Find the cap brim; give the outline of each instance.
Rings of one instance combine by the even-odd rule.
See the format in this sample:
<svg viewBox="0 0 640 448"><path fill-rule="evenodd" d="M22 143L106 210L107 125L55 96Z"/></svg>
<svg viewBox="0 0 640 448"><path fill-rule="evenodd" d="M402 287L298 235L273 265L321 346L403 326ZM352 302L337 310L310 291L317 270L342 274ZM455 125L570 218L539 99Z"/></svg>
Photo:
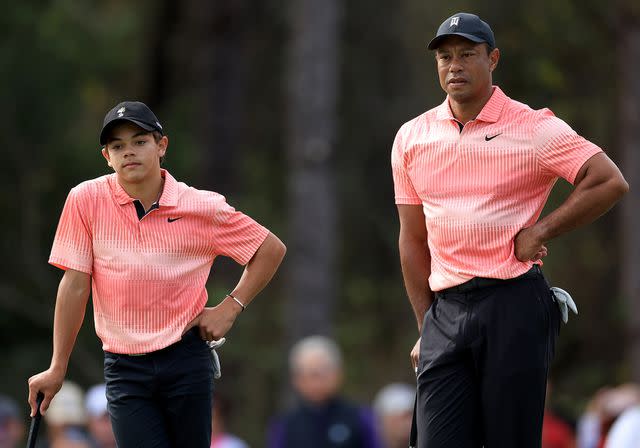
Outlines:
<svg viewBox="0 0 640 448"><path fill-rule="evenodd" d="M150 125L140 121L129 118L122 117L124 118L117 118L107 123L103 128L100 134L100 145L105 145L107 136L110 129L116 124L123 122L130 122L135 124L145 130L150 132L158 129Z"/></svg>
<svg viewBox="0 0 640 448"><path fill-rule="evenodd" d="M454 35L463 37L473 42L478 43L486 43L486 41L482 39L472 35L464 33L459 33L456 32L444 34L437 36L433 39L432 39L428 45L428 50L433 50L437 48L444 39L450 36L454 36Z"/></svg>

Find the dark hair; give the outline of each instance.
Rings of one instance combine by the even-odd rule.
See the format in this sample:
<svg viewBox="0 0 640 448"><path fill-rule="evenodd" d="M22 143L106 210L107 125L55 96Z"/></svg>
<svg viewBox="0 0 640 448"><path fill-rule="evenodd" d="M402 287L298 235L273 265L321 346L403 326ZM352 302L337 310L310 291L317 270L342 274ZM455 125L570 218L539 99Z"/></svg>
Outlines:
<svg viewBox="0 0 640 448"><path fill-rule="evenodd" d="M158 131L152 131L151 133L157 145L162 138L164 136ZM160 157L160 166L162 166L164 162L165 158L165 156L161 156L163 157Z"/></svg>

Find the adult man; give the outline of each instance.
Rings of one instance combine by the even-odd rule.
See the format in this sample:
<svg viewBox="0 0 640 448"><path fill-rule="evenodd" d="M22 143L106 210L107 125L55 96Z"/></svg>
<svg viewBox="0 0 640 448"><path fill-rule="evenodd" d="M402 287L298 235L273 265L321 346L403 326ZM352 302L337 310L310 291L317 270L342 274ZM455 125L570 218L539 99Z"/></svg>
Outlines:
<svg viewBox="0 0 640 448"><path fill-rule="evenodd" d="M293 386L300 400L297 406L275 421L269 431L267 448L296 448L300 447L311 448L379 448L380 444L374 426L374 421L372 413L349 402L339 395L342 384L342 357L338 346L329 338L322 336L309 336L296 343L291 350L289 360Z"/></svg>
<svg viewBox="0 0 640 448"><path fill-rule="evenodd" d="M415 395L415 387L404 383L391 383L382 388L376 395L373 406L377 419L379 431L385 448L406 448L409 443L410 432L414 407Z"/></svg>
<svg viewBox="0 0 640 448"><path fill-rule="evenodd" d="M84 405L84 393L81 387L77 384L68 380L64 381L60 389L52 400L44 417L47 428L47 436L49 447L90 448L90 439L87 430L87 417Z"/></svg>
<svg viewBox="0 0 640 448"><path fill-rule="evenodd" d="M106 395L106 385L102 383L93 386L87 390L85 397L85 406L87 417L87 427L91 440L92 448L116 448L116 443L108 412L108 405Z"/></svg>
<svg viewBox="0 0 640 448"><path fill-rule="evenodd" d="M491 27L473 14L458 13L443 22L429 47L435 54L440 84L448 96L443 104L404 124L396 137L392 153L395 197L400 219L399 249L405 285L422 334L410 355L418 376L418 446L423 447L539 447L548 366L553 353L560 317L554 298L541 272L539 260L547 254L545 243L557 236L592 221L607 211L629 188L614 163L598 147L579 136L548 110L534 110L507 97L499 87L492 86L492 74L500 57ZM566 201L549 215L537 221L550 190L559 176L576 186Z"/></svg>
<svg viewBox="0 0 640 448"><path fill-rule="evenodd" d="M210 443L213 368L211 354L205 341L219 340L229 331L237 316L273 276L285 253L285 247L276 236L250 218L235 210L217 193L197 190L177 181L159 166L169 143L157 118L147 106L139 102L123 102L107 113L100 136L102 154L115 173L85 182L72 189L65 204L54 242L49 262L65 270L58 292L54 322L53 353L50 369L29 378L29 400L33 415L37 391L44 393L43 414L60 387L84 313L91 285L96 329L105 350L105 378L109 412L118 446L124 448L183 446L208 448ZM236 287L216 306L208 309L205 285L213 261L217 255L229 256L246 267Z"/></svg>
<svg viewBox="0 0 640 448"><path fill-rule="evenodd" d="M21 442L25 433L25 426L23 422L23 418L17 404L13 399L3 395L0 395L0 448L15 448L23 444Z"/></svg>

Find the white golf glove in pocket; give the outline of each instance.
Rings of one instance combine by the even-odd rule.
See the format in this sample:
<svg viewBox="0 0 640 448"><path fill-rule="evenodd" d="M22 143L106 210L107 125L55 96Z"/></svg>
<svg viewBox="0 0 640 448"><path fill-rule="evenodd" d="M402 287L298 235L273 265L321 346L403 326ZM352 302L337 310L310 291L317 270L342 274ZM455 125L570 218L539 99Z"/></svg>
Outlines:
<svg viewBox="0 0 640 448"><path fill-rule="evenodd" d="M212 359L214 370L214 379L218 379L221 378L221 366L219 357L216 351L216 349L221 347L226 341L224 337L220 339L213 341L208 341L207 344L211 351L212 355Z"/></svg>
<svg viewBox="0 0 640 448"><path fill-rule="evenodd" d="M578 310L576 305L570 294L566 291L558 287L551 287L550 289L559 308L560 309L562 321L566 324L568 322L568 318L569 310L571 310L574 314L578 315Z"/></svg>

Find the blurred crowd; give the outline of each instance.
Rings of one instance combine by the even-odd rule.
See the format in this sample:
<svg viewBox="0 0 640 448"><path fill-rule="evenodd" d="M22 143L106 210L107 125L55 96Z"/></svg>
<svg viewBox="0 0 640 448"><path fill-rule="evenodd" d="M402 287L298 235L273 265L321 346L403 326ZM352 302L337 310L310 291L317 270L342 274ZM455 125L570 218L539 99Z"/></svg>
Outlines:
<svg viewBox="0 0 640 448"><path fill-rule="evenodd" d="M408 444L415 396L415 384L391 383L381 388L368 405L359 405L343 395L343 359L339 348L333 340L322 336L311 336L298 342L290 351L289 364L291 384L296 396L295 403L287 411L275 416L266 424L264 445L268 448L316 447L369 448L406 448ZM640 385L628 383L601 389L594 395L578 419L571 420L556 412L549 405L545 411L542 448L640 448ZM37 448L115 448L116 446L108 415L104 384L98 384L84 391L74 382L66 381L52 402L44 418L44 425L37 443ZM26 405L20 406L11 398L0 394L0 448L13 448L24 446L27 429ZM211 448L248 448L248 444L240 437L229 433L225 426L230 416L232 400L217 392L214 401ZM550 381L548 389L547 403L551 403L552 385Z"/></svg>
<svg viewBox="0 0 640 448"><path fill-rule="evenodd" d="M629 383L620 385L602 388L595 393L578 419L574 422L558 414L548 407L545 411L543 426L543 437L542 448L640 448L640 385ZM551 381L547 390L547 404L551 401L549 397L552 387Z"/></svg>

